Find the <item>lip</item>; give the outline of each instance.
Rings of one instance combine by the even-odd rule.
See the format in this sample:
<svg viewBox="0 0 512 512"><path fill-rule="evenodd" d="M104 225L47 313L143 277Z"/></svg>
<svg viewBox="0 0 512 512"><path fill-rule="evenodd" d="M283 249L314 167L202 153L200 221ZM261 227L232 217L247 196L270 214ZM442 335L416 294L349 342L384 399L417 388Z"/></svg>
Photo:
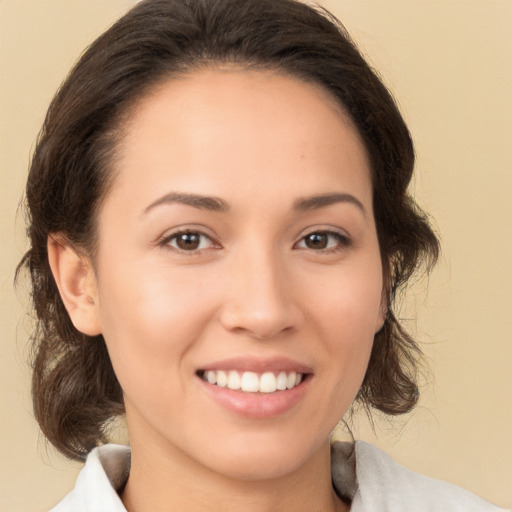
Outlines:
<svg viewBox="0 0 512 512"><path fill-rule="evenodd" d="M257 373L272 372L294 372L306 374L312 374L312 368L304 364L289 358L278 357L267 359L243 357L235 357L221 360L204 365L197 369L206 371L213 370L219 370L226 371L233 370L241 372L250 371Z"/></svg>
<svg viewBox="0 0 512 512"><path fill-rule="evenodd" d="M241 372L250 371L258 373L269 372L295 372L304 374L303 381L297 386L291 389L270 393L244 392L214 385L209 383L197 375L197 378L206 394L217 404L228 411L249 419L270 419L286 413L299 404L309 389L313 375L312 369L306 365L288 358L257 359L242 357L237 357L214 362L201 367L198 371L219 370L225 371L232 370Z"/></svg>

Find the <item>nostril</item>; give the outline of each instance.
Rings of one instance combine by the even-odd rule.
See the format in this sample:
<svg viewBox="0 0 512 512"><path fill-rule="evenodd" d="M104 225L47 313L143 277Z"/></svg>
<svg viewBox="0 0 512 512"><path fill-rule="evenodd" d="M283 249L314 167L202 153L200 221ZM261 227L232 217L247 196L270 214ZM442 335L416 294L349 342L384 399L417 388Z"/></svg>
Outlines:
<svg viewBox="0 0 512 512"><path fill-rule="evenodd" d="M221 314L220 320L224 328L230 332L242 334L258 340L266 340L292 331L299 327L301 317L299 309L294 304L267 304L265 308L261 307L257 308L250 300L243 304L239 303L226 306L223 310Z"/></svg>

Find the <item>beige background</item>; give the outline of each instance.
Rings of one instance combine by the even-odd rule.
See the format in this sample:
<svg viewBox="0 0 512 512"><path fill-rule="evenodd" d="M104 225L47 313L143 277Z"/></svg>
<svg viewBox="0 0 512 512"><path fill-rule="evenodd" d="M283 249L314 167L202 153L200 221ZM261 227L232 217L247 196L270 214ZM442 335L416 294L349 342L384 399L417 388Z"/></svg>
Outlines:
<svg viewBox="0 0 512 512"><path fill-rule="evenodd" d="M409 322L423 343L433 373L424 388L421 406L409 417L397 423L378 422L376 440L363 418L357 421L354 430L356 437L374 441L411 469L457 483L502 506L512 507L512 238L511 47L512 1L508 0L397 0L349 1L334 0L321 2L335 12L395 93L417 143L418 171L414 186L419 202L435 216L444 247L442 262L428 283L420 281L410 296L404 315L417 314L419 320ZM0 370L1 396L0 457L0 511L19 512L44 511L57 502L71 487L79 466L65 461L44 446L31 415L29 373L26 365L28 321L23 319L26 302L23 284L15 295L12 288L13 270L25 247L22 217L15 217L30 154L49 99L84 46L134 3L126 0L0 0L0 195L0 227L3 246L0 270Z"/></svg>

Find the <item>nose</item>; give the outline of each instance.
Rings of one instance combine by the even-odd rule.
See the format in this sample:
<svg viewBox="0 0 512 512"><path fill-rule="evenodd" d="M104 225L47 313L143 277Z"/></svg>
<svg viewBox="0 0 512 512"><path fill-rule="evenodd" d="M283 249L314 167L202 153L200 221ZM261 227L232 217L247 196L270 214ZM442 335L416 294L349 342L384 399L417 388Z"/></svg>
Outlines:
<svg viewBox="0 0 512 512"><path fill-rule="evenodd" d="M241 257L230 267L227 287L228 293L222 309L220 317L223 327L229 331L241 333L258 340L271 339L282 333L299 328L303 320L302 312L294 295L290 271L269 254L253 254L248 257Z"/></svg>

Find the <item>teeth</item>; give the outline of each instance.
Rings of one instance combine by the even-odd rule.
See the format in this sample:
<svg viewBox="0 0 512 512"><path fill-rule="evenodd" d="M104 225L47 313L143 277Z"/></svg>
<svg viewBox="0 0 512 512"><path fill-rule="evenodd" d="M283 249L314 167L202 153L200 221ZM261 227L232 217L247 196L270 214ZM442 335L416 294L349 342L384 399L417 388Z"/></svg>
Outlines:
<svg viewBox="0 0 512 512"><path fill-rule="evenodd" d="M230 371L228 374L227 386L229 389L236 390L240 389L241 385L241 381L238 372L234 371Z"/></svg>
<svg viewBox="0 0 512 512"><path fill-rule="evenodd" d="M240 390L244 392L249 392L272 393L276 391L282 391L287 389L291 389L299 385L303 379L303 374L296 372L279 372L277 375L272 372L267 372L260 374L253 372L244 372L240 373L234 370L227 371L217 370L209 370L203 373L203 379L211 384L221 387L226 387L232 390Z"/></svg>
<svg viewBox="0 0 512 512"><path fill-rule="evenodd" d="M226 387L227 385L227 376L225 372L224 371L215 372L217 373L217 379L216 377L217 383L217 385L221 387Z"/></svg>
<svg viewBox="0 0 512 512"><path fill-rule="evenodd" d="M285 372L280 372L277 377L276 384L276 388L279 390L283 390L287 389L287 376Z"/></svg>
<svg viewBox="0 0 512 512"><path fill-rule="evenodd" d="M277 387L276 378L274 374L270 372L267 372L262 375L260 379L259 387L259 391L265 393L271 393L276 391Z"/></svg>
<svg viewBox="0 0 512 512"><path fill-rule="evenodd" d="M247 392L259 392L259 379L257 374L253 372L243 372L241 380L241 386L242 391Z"/></svg>

